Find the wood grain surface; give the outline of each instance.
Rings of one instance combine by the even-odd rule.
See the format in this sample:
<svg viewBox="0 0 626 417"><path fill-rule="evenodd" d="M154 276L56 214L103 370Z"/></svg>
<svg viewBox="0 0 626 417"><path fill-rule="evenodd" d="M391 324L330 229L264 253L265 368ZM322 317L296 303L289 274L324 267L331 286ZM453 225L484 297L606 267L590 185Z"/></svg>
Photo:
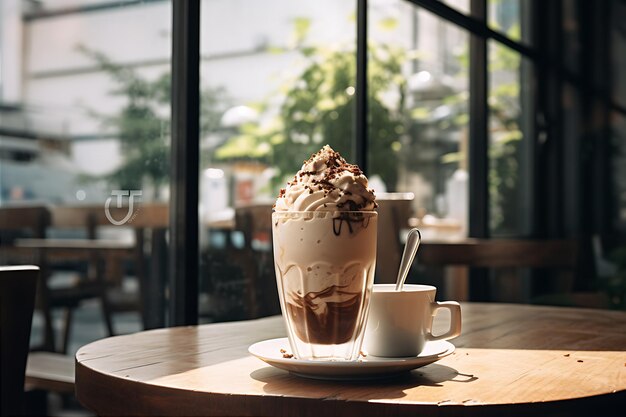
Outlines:
<svg viewBox="0 0 626 417"><path fill-rule="evenodd" d="M457 346L456 352L438 362L394 378L373 381L343 382L308 380L272 367L247 353L247 347L254 342L285 335L281 317L275 317L241 322L163 329L104 339L85 346L76 353L76 389L78 400L99 415L118 415L315 416L356 415L391 416L504 415L622 415L626 401L626 312L517 305L464 303L463 308L463 335L452 342ZM443 329L447 323L435 322L435 329Z"/></svg>

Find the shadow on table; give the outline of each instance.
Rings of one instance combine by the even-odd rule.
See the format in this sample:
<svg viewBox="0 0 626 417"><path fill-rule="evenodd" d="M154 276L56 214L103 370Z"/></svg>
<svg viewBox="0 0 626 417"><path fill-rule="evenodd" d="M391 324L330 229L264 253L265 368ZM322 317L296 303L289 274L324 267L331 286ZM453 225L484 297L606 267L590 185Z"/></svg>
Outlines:
<svg viewBox="0 0 626 417"><path fill-rule="evenodd" d="M292 374L286 371L271 367L265 367L250 373L251 378L264 383L263 389L265 393L284 395L287 389L292 394L327 391L325 395L334 396L349 387L368 387L362 394L364 400L401 398L406 396L405 390L420 386L440 387L443 382L450 381L465 383L473 382L479 378L474 376L460 373L454 368L438 364L433 364L412 371L401 373L382 378L354 380L320 380L301 377Z"/></svg>

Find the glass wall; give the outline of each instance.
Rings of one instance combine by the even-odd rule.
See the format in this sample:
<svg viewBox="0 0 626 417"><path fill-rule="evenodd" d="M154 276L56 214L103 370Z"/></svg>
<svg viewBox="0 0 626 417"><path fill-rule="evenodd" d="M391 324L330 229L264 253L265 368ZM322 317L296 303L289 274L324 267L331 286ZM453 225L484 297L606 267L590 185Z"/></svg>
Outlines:
<svg viewBox="0 0 626 417"><path fill-rule="evenodd" d="M527 44L531 44L531 33L532 29L530 11L533 3L525 0L488 0L488 23L491 28L502 33L512 40Z"/></svg>
<svg viewBox="0 0 626 417"><path fill-rule="evenodd" d="M63 286L86 277L113 279L108 285L124 296L143 294L142 316L123 329L163 326L167 294L165 277L169 190L171 2L45 0L36 2L5 0L1 3L0 118L0 208L42 207L44 230L27 224L17 230L1 229L2 245L29 245L31 258L42 244L32 238L102 240L127 246L129 253L116 252L91 264L93 253L74 251L82 259L51 260L52 280ZM306 157L327 143L355 163L356 1L203 0L201 10L201 75L200 202L201 236L200 311L205 321L238 319L278 313L272 257L269 213L280 187L293 175ZM468 237L469 207L481 207L482 196L468 194L469 182L475 180L467 157L485 137L469 137L469 122L487 123L488 150L476 158L488 166L489 225L479 235L529 237L534 230L535 176L534 103L553 100L535 89L533 72L544 45L531 44L530 6L539 2L516 0L489 0L483 30L467 27L457 13L434 14L419 6L420 1L374 0L368 1L368 175L381 200L406 200L409 206L401 226L420 226L426 240ZM578 98L581 37L579 3L563 0L564 71L570 83L564 84L564 115L556 115L550 124L568 117L569 85ZM623 114L620 51L623 47L622 2L612 1L610 41L614 84L608 106ZM477 78L487 75L487 103L470 103L470 91L482 94L480 80L470 78L470 67ZM447 0L438 5L469 14L469 0ZM578 163L565 164L562 183L575 183ZM487 65L470 45L471 40L487 43ZM580 209L563 210L566 224L578 224ZM614 153L614 186L620 188L620 152ZM560 159L578 160L580 149L566 146ZM612 117L614 148L619 150L619 119ZM582 125L562 123L564 138L570 130L580 137Z"/></svg>
<svg viewBox="0 0 626 417"><path fill-rule="evenodd" d="M37 1L3 0L1 4L0 155L0 215L1 229L0 264L32 262L42 265L42 284L50 289L50 298L39 303L50 306L37 311L33 331L32 344L49 343L46 347L71 352L81 345L107 335L163 325L164 303L143 302L143 291L156 291L157 299L164 300L164 254L150 251L164 246L169 192L171 2L69 1ZM62 333L66 327L62 305L71 305L75 311L67 334ZM46 323L54 327L55 347L43 336ZM63 290L72 291L72 301L64 295ZM117 315L116 310L131 311Z"/></svg>
<svg viewBox="0 0 626 417"><path fill-rule="evenodd" d="M626 48L626 5L619 1L611 1L611 26L610 35L611 55L612 59L611 64L612 101L622 107L620 112L614 111L610 119L612 136L610 149L613 156L612 178L615 198L613 212L615 217L614 226L616 230L626 231L626 125L626 114L623 109L626 105L626 56L624 52Z"/></svg>
<svg viewBox="0 0 626 417"><path fill-rule="evenodd" d="M250 0L204 0L201 5L201 92L202 96L201 173L200 195L202 227L200 293L200 313L203 320L228 320L272 314L279 311L272 256L270 219L272 206L281 187L290 180L307 157L328 143L352 162L356 64L355 59L355 2L326 0L317 2L281 0L258 1Z"/></svg>
<svg viewBox="0 0 626 417"><path fill-rule="evenodd" d="M468 133L469 67L468 34L457 26L407 2L399 0L385 3L379 7L374 2L370 9L369 20L370 55L369 60L369 148L370 179L380 193L388 192L412 194L412 213L422 230L425 239L434 239L467 236L468 181L467 160Z"/></svg>
<svg viewBox="0 0 626 417"><path fill-rule="evenodd" d="M614 224L614 230L623 232L626 231L626 116L618 113L613 113L611 120L611 152L613 156L612 169L613 193L615 197L613 212L616 213Z"/></svg>
<svg viewBox="0 0 626 417"><path fill-rule="evenodd" d="M518 53L495 41L490 41L488 58L489 82L488 102L489 106L489 169L490 233L495 236L509 235L518 237L529 233L529 215L532 211L531 205L530 174L532 170L529 148L533 138L531 130L533 111L530 98L531 80L531 64Z"/></svg>
<svg viewBox="0 0 626 417"><path fill-rule="evenodd" d="M626 107L626 54L623 53L626 48L626 6L623 2L615 0L611 2L611 31L610 40L612 61L611 62L611 71L613 87L612 90L612 99L622 107Z"/></svg>

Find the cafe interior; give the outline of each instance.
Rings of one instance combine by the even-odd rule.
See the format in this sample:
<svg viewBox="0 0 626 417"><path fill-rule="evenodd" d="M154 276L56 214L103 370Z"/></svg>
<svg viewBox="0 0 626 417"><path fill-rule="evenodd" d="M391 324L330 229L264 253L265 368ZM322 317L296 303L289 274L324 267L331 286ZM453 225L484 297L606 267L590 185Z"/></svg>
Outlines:
<svg viewBox="0 0 626 417"><path fill-rule="evenodd" d="M574 401L564 413L549 407L537 413L571 415L600 406L607 416L626 403L626 95L626 1L620 0L261 0L1 0L0 5L0 242L2 415L170 415L167 408L106 408L115 401L96 399L87 370L103 373L94 352L109 341L154 334L181 326L197 326L219 339L221 330L281 316L271 215L279 192L310 156L327 144L362 169L376 195L378 220L375 284L395 284L410 229L419 229L421 241L405 282L437 287L436 299L459 301L471 336L475 308L526 309L611 317L612 342L597 350L617 354L615 386L579 409ZM311 383L281 370L284 374L245 372L245 377L266 388L253 399L295 397L289 404L257 409L263 415L293 415L299 395L271 378L294 378L294 385ZM345 411L306 397L313 410L343 415L418 415L409 403L383 409L377 396L349 401ZM201 411L182 408L179 415L256 415L253 411L212 399ZM402 379L402 392L415 403L427 404L413 379ZM269 336L253 324L243 330L252 344ZM471 339L460 339L454 357L473 355ZM582 332L571 337L572 347L589 336ZM462 405L455 403L453 413L424 415L463 415ZM265 364L254 357L241 358L254 367ZM308 392L329 388L319 381ZM505 410L486 408L483 416ZM455 362L458 379L464 366ZM96 357L81 364L81 355Z"/></svg>

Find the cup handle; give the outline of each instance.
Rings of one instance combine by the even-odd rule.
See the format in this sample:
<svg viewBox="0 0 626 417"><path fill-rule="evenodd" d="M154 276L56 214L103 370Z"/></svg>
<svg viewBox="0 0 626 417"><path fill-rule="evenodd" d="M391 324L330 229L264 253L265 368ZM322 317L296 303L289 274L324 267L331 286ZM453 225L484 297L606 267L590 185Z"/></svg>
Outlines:
<svg viewBox="0 0 626 417"><path fill-rule="evenodd" d="M431 303L431 327L428 331L426 337L427 341L446 340L451 339L460 335L461 333L461 312L460 303L453 301L447 301L443 302L435 302ZM451 319L449 330L443 334L436 336L432 335L432 321L437 313L438 310L443 308L448 309L451 314L450 321Z"/></svg>

